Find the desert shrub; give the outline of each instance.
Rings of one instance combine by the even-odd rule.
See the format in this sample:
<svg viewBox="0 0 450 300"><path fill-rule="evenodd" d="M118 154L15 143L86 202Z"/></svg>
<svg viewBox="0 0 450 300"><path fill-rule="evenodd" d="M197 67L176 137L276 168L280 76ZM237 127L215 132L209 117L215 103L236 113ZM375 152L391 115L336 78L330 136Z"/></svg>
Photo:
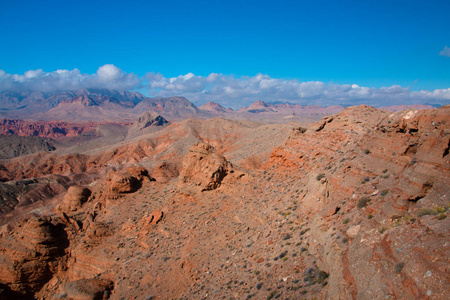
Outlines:
<svg viewBox="0 0 450 300"><path fill-rule="evenodd" d="M382 227L378 230L380 234L381 233L382 234L387 230L384 226Z"/></svg>
<svg viewBox="0 0 450 300"><path fill-rule="evenodd" d="M388 172L388 169L385 169L381 172L384 174Z"/></svg>
<svg viewBox="0 0 450 300"><path fill-rule="evenodd" d="M371 215L370 213L368 216L368 219L372 219L373 217L372 213Z"/></svg>
<svg viewBox="0 0 450 300"><path fill-rule="evenodd" d="M307 130L307 128L301 127L297 127L293 128L293 131L296 133L305 133Z"/></svg>
<svg viewBox="0 0 450 300"><path fill-rule="evenodd" d="M412 158L410 162L409 161L408 165L411 166L417 163L417 159L415 158L416 157Z"/></svg>
<svg viewBox="0 0 450 300"><path fill-rule="evenodd" d="M437 213L442 213L446 212L446 209L445 209L441 207L436 207L435 210Z"/></svg>
<svg viewBox="0 0 450 300"><path fill-rule="evenodd" d="M370 154L371 153L370 149L364 149L364 154Z"/></svg>
<svg viewBox="0 0 450 300"><path fill-rule="evenodd" d="M276 291L272 291L267 297L267 300L273 299L277 294L277 292Z"/></svg>
<svg viewBox="0 0 450 300"><path fill-rule="evenodd" d="M307 228L303 230L300 232L300 235L303 235L311 229L309 228Z"/></svg>
<svg viewBox="0 0 450 300"><path fill-rule="evenodd" d="M347 224L349 222L349 218L347 218L343 220L343 224Z"/></svg>
<svg viewBox="0 0 450 300"><path fill-rule="evenodd" d="M403 262L399 262L394 265L394 269L396 273L400 273L404 267L405 264Z"/></svg>
<svg viewBox="0 0 450 300"><path fill-rule="evenodd" d="M436 215L436 212L434 210L427 208L421 208L423 209L419 209L417 213L417 216L420 217L427 215Z"/></svg>
<svg viewBox="0 0 450 300"><path fill-rule="evenodd" d="M371 199L369 197L365 196L361 198L360 198L357 205L358 207L358 208L362 209L362 208L366 207L367 203L370 202Z"/></svg>
<svg viewBox="0 0 450 300"><path fill-rule="evenodd" d="M442 220L446 218L447 216L447 214L443 213L441 213L438 218L440 220Z"/></svg>
<svg viewBox="0 0 450 300"><path fill-rule="evenodd" d="M382 190L380 193L381 196L386 196L388 194L388 190Z"/></svg>
<svg viewBox="0 0 450 300"><path fill-rule="evenodd" d="M325 173L321 173L316 176L316 180L319 181L326 176Z"/></svg>

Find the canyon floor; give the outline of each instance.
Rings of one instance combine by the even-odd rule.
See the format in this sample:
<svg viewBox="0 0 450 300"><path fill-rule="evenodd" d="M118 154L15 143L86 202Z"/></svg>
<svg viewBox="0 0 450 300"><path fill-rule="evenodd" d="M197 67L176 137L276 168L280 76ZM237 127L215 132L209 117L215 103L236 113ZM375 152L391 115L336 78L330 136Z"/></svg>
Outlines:
<svg viewBox="0 0 450 300"><path fill-rule="evenodd" d="M315 122L271 124L216 118L203 120L189 119L169 124L153 113L145 115L133 124L96 124L94 131L82 131L67 138L52 140L34 138L32 145L21 139L7 142L24 145L17 154L6 151L0 165L0 223L0 299L447 299L450 292L449 260L450 156L450 105L437 109L390 112L367 106L354 106Z"/></svg>

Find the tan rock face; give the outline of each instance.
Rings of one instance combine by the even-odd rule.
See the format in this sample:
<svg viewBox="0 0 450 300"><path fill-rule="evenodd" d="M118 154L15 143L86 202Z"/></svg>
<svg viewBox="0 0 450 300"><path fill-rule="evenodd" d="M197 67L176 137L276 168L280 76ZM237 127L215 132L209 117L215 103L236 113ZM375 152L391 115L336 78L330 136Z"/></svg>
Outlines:
<svg viewBox="0 0 450 300"><path fill-rule="evenodd" d="M226 176L233 171L233 167L231 163L226 160L223 156L214 153L211 145L199 143L191 147L188 154L183 161L183 168L180 175L180 184L184 185L185 184L191 185L202 191L213 190L219 187Z"/></svg>

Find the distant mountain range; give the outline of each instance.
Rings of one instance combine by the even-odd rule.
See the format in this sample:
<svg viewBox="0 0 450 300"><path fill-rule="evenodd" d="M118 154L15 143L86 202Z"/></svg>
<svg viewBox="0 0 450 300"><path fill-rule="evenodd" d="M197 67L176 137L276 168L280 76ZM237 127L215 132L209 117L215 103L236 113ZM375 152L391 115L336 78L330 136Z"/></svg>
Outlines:
<svg viewBox="0 0 450 300"><path fill-rule="evenodd" d="M124 122L133 121L145 112L154 111L170 121L178 121L189 118L195 118L204 119L218 116L230 119L247 119L271 123L279 123L289 121L315 121L324 116L336 113L344 109L344 106L334 106L326 107L311 105L304 106L285 103L270 104L262 101L257 101L247 107L242 108L236 111L229 108L225 108L217 103L209 102L201 106L197 107L187 99L183 97L149 98L137 92L120 91L103 89L83 89L76 91L67 91L55 93L0 91L0 117L7 119L28 119L33 120L79 122L85 121L98 122ZM405 110L407 106L402 105L385 108L392 111ZM432 109L432 106L422 105L413 105L414 109Z"/></svg>

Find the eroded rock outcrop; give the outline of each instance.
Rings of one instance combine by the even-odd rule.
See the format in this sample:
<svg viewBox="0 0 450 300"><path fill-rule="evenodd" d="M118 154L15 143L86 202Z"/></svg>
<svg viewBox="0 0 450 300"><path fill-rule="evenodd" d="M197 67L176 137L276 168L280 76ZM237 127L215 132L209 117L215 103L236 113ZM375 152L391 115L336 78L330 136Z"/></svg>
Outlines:
<svg viewBox="0 0 450 300"><path fill-rule="evenodd" d="M56 272L60 269L59 260L64 254L64 250L69 244L64 228L61 224L55 224L51 219L42 217L32 217L20 224L12 231L3 236L0 242L0 282L7 284L10 289L23 295L32 295L48 282Z"/></svg>
<svg viewBox="0 0 450 300"><path fill-rule="evenodd" d="M202 191L214 190L220 186L223 180L229 173L233 173L233 167L231 163L227 161L224 157L213 152L213 146L203 143L197 143L189 149L189 153L185 158L183 162L183 167L180 176L180 184L186 184L191 185Z"/></svg>
<svg viewBox="0 0 450 300"><path fill-rule="evenodd" d="M116 194L132 193L138 190L142 185L142 181L145 180L154 181L154 179L148 175L148 172L145 168L137 166L132 166L123 171L111 172L106 179L109 191Z"/></svg>
<svg viewBox="0 0 450 300"><path fill-rule="evenodd" d="M176 164L168 162L160 162L155 168L152 173L152 177L154 177L156 181L162 183L166 183L172 179L178 177L179 173L178 167Z"/></svg>
<svg viewBox="0 0 450 300"><path fill-rule="evenodd" d="M91 195L91 191L88 188L79 186L71 186L67 191L63 199L61 204L56 208L57 211L66 212L64 213L75 211L80 208L81 208L84 203L88 200L90 195Z"/></svg>

